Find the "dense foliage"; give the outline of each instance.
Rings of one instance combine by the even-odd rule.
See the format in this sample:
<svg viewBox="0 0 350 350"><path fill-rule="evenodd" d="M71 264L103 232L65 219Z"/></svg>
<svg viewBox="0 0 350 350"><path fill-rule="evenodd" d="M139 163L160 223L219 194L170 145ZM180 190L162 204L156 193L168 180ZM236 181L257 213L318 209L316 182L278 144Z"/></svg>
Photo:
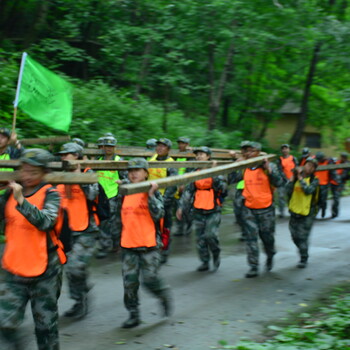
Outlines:
<svg viewBox="0 0 350 350"><path fill-rule="evenodd" d="M75 84L74 107L74 119L70 134L92 141L106 131L113 131L123 143L143 145L146 138L166 135L172 138L182 135L189 135L196 144L203 143L225 147L234 147L244 138L264 138L266 128L282 115L278 111L289 100L301 106L301 114L297 129L290 132L292 144L298 145L306 122L321 128L332 125L326 136L334 144L342 142L349 124L350 74L350 43L348 39L350 11L347 0L257 0L253 1L197 0L168 1L162 0L18 0L12 1L0 0L0 113L11 125L12 109L21 51L26 51L45 66L63 75ZM18 125L21 136L41 136L49 133L46 128L29 120L27 116L20 114Z"/></svg>

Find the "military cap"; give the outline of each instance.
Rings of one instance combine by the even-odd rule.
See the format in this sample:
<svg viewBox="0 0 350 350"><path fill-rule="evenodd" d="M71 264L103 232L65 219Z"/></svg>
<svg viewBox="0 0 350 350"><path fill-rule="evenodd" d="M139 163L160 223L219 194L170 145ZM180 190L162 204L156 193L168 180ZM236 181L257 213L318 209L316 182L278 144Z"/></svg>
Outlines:
<svg viewBox="0 0 350 350"><path fill-rule="evenodd" d="M33 148L35 149L28 149L23 152L20 158L21 163L26 163L30 165L46 168L48 164L53 158L51 154L47 151L43 149Z"/></svg>
<svg viewBox="0 0 350 350"><path fill-rule="evenodd" d="M103 146L104 144L104 137L100 137L99 139L98 137L97 144L99 146Z"/></svg>
<svg viewBox="0 0 350 350"><path fill-rule="evenodd" d="M85 143L82 139L78 138L74 138L73 137L72 142L77 144L81 146L81 147L85 147Z"/></svg>
<svg viewBox="0 0 350 350"><path fill-rule="evenodd" d="M305 156L309 154L310 152L309 148L306 147L302 149L302 155Z"/></svg>
<svg viewBox="0 0 350 350"><path fill-rule="evenodd" d="M127 168L130 169L143 169L148 170L149 166L147 161L143 158L134 158L130 160L129 159Z"/></svg>
<svg viewBox="0 0 350 350"><path fill-rule="evenodd" d="M261 143L257 142L251 142L250 148L251 147L260 151L262 148L262 147Z"/></svg>
<svg viewBox="0 0 350 350"><path fill-rule="evenodd" d="M290 148L290 145L288 144L282 144L281 147L281 149L287 147L285 148Z"/></svg>
<svg viewBox="0 0 350 350"><path fill-rule="evenodd" d="M0 130L0 134L2 134L9 138L10 138L11 132L8 128L5 127L1 127Z"/></svg>
<svg viewBox="0 0 350 350"><path fill-rule="evenodd" d="M316 153L316 158L317 160L321 160L324 159L325 155L323 152L320 151Z"/></svg>
<svg viewBox="0 0 350 350"><path fill-rule="evenodd" d="M190 142L190 138L186 137L179 137L177 140L177 142L181 142L189 144Z"/></svg>
<svg viewBox="0 0 350 350"><path fill-rule="evenodd" d="M306 160L306 164L308 162L312 163L315 167L316 169L318 165L318 163L317 159L316 159L312 157L308 157Z"/></svg>
<svg viewBox="0 0 350 350"><path fill-rule="evenodd" d="M240 148L251 147L252 142L247 140L245 140L240 143Z"/></svg>
<svg viewBox="0 0 350 350"><path fill-rule="evenodd" d="M149 147L156 147L157 139L153 138L149 139L146 141L146 146Z"/></svg>
<svg viewBox="0 0 350 350"><path fill-rule="evenodd" d="M169 139L165 138L161 138L157 140L156 144L159 144L160 143L165 145L170 148L172 147L172 143Z"/></svg>
<svg viewBox="0 0 350 350"><path fill-rule="evenodd" d="M194 153L196 154L198 152L203 152L210 156L211 154L212 153L210 148L205 146L200 147L196 148L195 148L193 152Z"/></svg>
<svg viewBox="0 0 350 350"><path fill-rule="evenodd" d="M83 146L82 148L79 144L72 142L70 142L63 145L62 144L61 150L56 154L60 154L59 155L71 153L72 154L77 154L81 156L83 152Z"/></svg>
<svg viewBox="0 0 350 350"><path fill-rule="evenodd" d="M116 146L117 142L116 138L111 136L107 136L103 138L103 145L106 146Z"/></svg>
<svg viewBox="0 0 350 350"><path fill-rule="evenodd" d="M107 137L115 137L113 133L109 132L106 133L102 136Z"/></svg>

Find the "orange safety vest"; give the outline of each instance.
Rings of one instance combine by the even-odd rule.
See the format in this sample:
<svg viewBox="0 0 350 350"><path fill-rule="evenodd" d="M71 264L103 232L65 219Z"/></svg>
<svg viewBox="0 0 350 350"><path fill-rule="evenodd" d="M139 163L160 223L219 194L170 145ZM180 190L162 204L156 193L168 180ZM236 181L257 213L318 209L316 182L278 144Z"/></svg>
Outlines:
<svg viewBox="0 0 350 350"><path fill-rule="evenodd" d="M195 181L195 185L196 189L195 195L194 204L193 203L194 208L199 209L209 210L214 209L215 205L216 204L220 205L218 198L215 202L215 195L213 187L213 178L206 178L204 179Z"/></svg>
<svg viewBox="0 0 350 350"><path fill-rule="evenodd" d="M292 155L290 155L286 158L282 157L282 156L280 157L281 165L283 171L287 179L289 179L291 178L293 174L292 169L296 168L295 167L295 164L294 159Z"/></svg>
<svg viewBox="0 0 350 350"><path fill-rule="evenodd" d="M121 246L124 248L153 247L157 246L156 237L156 229L155 224L151 216L148 205L148 193L139 193L125 196L123 202L121 210L122 229L121 238Z"/></svg>
<svg viewBox="0 0 350 350"><path fill-rule="evenodd" d="M307 158L302 158L302 160L300 162L300 166L301 166L305 165L306 161Z"/></svg>
<svg viewBox="0 0 350 350"><path fill-rule="evenodd" d="M329 172L328 170L324 170L322 171L317 171L316 170L315 175L319 180L319 185L326 185L328 184L330 179ZM320 161L318 164L319 166L324 165L328 165L328 160L324 160L321 164Z"/></svg>
<svg viewBox="0 0 350 350"><path fill-rule="evenodd" d="M341 176L344 170L345 169L336 169L336 173L340 176ZM339 185L340 184L333 179L330 180L331 184L335 185ZM334 163L336 164L341 164L341 160L339 160Z"/></svg>
<svg viewBox="0 0 350 350"><path fill-rule="evenodd" d="M244 178L245 186L242 194L245 199L245 206L251 209L261 209L266 208L272 205L273 199L272 191L270 186L270 182L268 176L262 168L256 168L255 170L247 168L244 173Z"/></svg>
<svg viewBox="0 0 350 350"><path fill-rule="evenodd" d="M62 224L62 217L60 213L58 217L55 226L49 233L41 231L29 222L16 208L18 204L12 193L6 203L5 209L6 227L5 225L6 244L2 262L2 267L11 273L24 277L36 277L41 275L46 271L48 263L48 236L49 234L62 265L66 262L66 257L63 250L63 244L58 238L58 233ZM47 190L53 186L45 185L34 194L25 198L29 203L35 206L40 210L43 210Z"/></svg>

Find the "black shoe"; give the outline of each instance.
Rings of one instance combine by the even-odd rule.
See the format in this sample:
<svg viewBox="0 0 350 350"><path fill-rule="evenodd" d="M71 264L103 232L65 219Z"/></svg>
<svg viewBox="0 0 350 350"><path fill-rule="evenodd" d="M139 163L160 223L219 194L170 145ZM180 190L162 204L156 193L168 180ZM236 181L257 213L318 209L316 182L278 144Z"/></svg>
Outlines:
<svg viewBox="0 0 350 350"><path fill-rule="evenodd" d="M173 313L172 300L169 294L168 294L161 298L161 304L163 311L164 318L165 317L169 317Z"/></svg>
<svg viewBox="0 0 350 350"><path fill-rule="evenodd" d="M140 324L140 320L139 315L137 312L131 312L129 318L124 322L123 323L121 327L124 328L132 328L138 326Z"/></svg>
<svg viewBox="0 0 350 350"><path fill-rule="evenodd" d="M84 301L79 301L74 304L71 309L67 310L64 314L65 317L68 317L73 318L77 320L84 318L87 315L88 311L87 301L85 297L83 300Z"/></svg>
<svg viewBox="0 0 350 350"><path fill-rule="evenodd" d="M206 262L202 263L197 269L197 271L201 271L200 272L204 271L208 271L209 269L209 264Z"/></svg>
<svg viewBox="0 0 350 350"><path fill-rule="evenodd" d="M246 278L253 278L258 276L258 269L256 267L252 267L245 275Z"/></svg>
<svg viewBox="0 0 350 350"><path fill-rule="evenodd" d="M332 219L337 217L339 215L335 214L332 214L331 219L332 217Z"/></svg>
<svg viewBox="0 0 350 350"><path fill-rule="evenodd" d="M214 264L213 271L215 272L217 271L219 267L221 262L220 257L219 255L215 256L213 258L213 266Z"/></svg>
<svg viewBox="0 0 350 350"><path fill-rule="evenodd" d="M271 271L273 266L273 256L269 256L271 257L267 257L266 264L266 269L267 271Z"/></svg>

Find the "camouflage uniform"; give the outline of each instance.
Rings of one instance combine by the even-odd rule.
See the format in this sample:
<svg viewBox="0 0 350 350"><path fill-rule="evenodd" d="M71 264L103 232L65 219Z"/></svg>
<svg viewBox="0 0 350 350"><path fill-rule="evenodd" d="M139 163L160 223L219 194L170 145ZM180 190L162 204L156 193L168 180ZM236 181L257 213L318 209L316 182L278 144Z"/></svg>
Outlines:
<svg viewBox="0 0 350 350"><path fill-rule="evenodd" d="M301 260L300 259L301 263L306 263L308 259L308 254L309 238L313 223L315 217L317 213L317 203L312 199L310 213L305 216L298 214L294 213L290 211L291 214L289 224L289 228L291 233L292 239L294 243L298 248ZM305 195L313 194L315 195L319 187L319 181L317 177L312 176L309 186L304 180L300 181L301 187ZM286 186L287 193L290 198L295 188L295 182L288 182Z"/></svg>
<svg viewBox="0 0 350 350"><path fill-rule="evenodd" d="M287 193L285 187L288 180L283 170L282 164L280 158L278 158L276 163L277 167L280 172L282 179L283 177L284 182L282 185L277 188L278 200L278 207L280 215L280 217L284 217L284 214L286 205ZM298 164L298 160L294 156L290 155L292 158L293 156L293 161L295 165L295 168Z"/></svg>
<svg viewBox="0 0 350 350"><path fill-rule="evenodd" d="M210 259L210 251L212 254L214 260L218 258L221 252L218 235L221 218L221 206L216 203L214 209L208 210L193 208L193 215L194 213L193 221L195 229L197 241L197 250L200 259L204 265L208 264ZM180 200L180 207L183 213L188 212L193 206L194 199L196 190L195 183L190 183L186 188ZM213 178L213 188L216 195L219 193L224 193L227 188L227 184L223 176L218 176Z"/></svg>
<svg viewBox="0 0 350 350"><path fill-rule="evenodd" d="M244 231L246 235L246 246L248 263L251 268L257 270L259 265L259 251L258 236L262 241L268 260L272 263L272 259L275 253L274 239L275 227L275 209L272 203L271 207L260 209L251 209L245 206L243 213ZM272 172L268 175L271 185L277 187L281 186L283 183L283 179L275 164L270 163ZM256 195L259 196L258 192Z"/></svg>
<svg viewBox="0 0 350 350"><path fill-rule="evenodd" d="M6 271L4 281L1 287L0 294L0 329L3 337L8 345L9 349L25 349L25 345L20 343L17 333L17 328L23 320L27 302L30 300L35 327L35 332L39 350L55 349L59 350L58 325L58 314L57 301L60 295L62 279L62 266L58 258L56 251L54 251L52 242L48 240L49 257L47 270L40 276L31 278L18 276ZM32 224L40 230L46 232L50 230L55 223L57 217L60 204L60 198L57 192L47 192L43 209L39 211L36 207L25 200L22 205L17 205L17 210ZM4 217L4 208L9 194L8 192L0 198L0 218ZM34 193L42 186L41 184Z"/></svg>
<svg viewBox="0 0 350 350"><path fill-rule="evenodd" d="M94 218L90 213L89 224L87 229L83 231L77 232L76 231L72 232L72 248L68 253L68 261L65 268L68 281L69 289L71 298L77 302L84 300L86 300L87 292L89 291L88 282L88 266L95 250L95 245L99 232L99 231ZM90 201L94 200L98 194L98 183L87 185L81 185L87 199Z"/></svg>
<svg viewBox="0 0 350 350"><path fill-rule="evenodd" d="M160 266L161 256L160 252L162 245L158 223L156 225L157 229L157 246L149 248L145 247L133 248L122 248L122 269L124 288L124 303L127 310L138 319L139 317L139 304L138 291L140 283L140 274L142 274L142 284L154 295L159 298L163 306L169 306L170 296L169 288L158 275L158 271ZM157 190L152 197L148 197L148 206L152 219L156 224L164 216L164 208L162 196ZM123 196L118 199L117 214L120 220L123 200Z"/></svg>

